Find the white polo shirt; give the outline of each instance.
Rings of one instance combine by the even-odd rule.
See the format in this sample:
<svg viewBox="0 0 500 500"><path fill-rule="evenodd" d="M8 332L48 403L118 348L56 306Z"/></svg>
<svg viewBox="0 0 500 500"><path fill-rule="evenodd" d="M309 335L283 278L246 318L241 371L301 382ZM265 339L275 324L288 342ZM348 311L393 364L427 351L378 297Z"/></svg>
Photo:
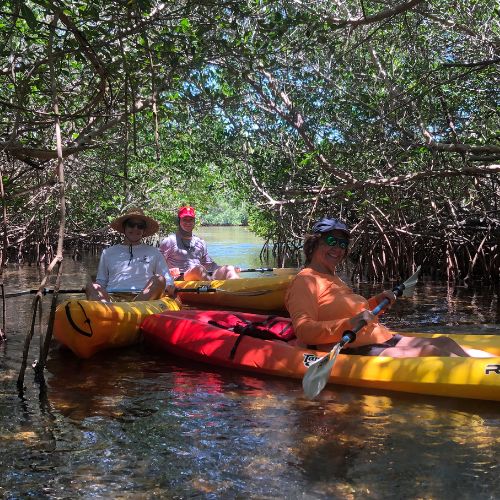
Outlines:
<svg viewBox="0 0 500 500"><path fill-rule="evenodd" d="M174 283L165 260L158 248L145 244L133 245L117 244L102 251L97 273L96 282L107 289L107 291L142 291L150 278L155 274L161 275L165 277L167 285L173 285Z"/></svg>

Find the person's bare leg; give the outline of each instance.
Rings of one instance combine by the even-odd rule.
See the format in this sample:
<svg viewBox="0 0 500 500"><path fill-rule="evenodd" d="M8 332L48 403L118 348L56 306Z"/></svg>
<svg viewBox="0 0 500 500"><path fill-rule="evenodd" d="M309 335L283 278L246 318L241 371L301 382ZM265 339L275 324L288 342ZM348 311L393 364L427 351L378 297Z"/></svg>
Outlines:
<svg viewBox="0 0 500 500"><path fill-rule="evenodd" d="M199 265L195 265L184 273L184 281L206 281L211 280L206 270L203 266Z"/></svg>
<svg viewBox="0 0 500 500"><path fill-rule="evenodd" d="M89 282L85 288L85 292L88 300L106 302L111 302L111 298L106 289L97 283Z"/></svg>
<svg viewBox="0 0 500 500"><path fill-rule="evenodd" d="M444 357L451 356L468 357L472 356L477 357L494 357L493 355L485 351L474 349L468 349L464 348L448 337L427 338L403 337L395 347L386 349L380 353L381 356L402 357L425 356L440 356Z"/></svg>
<svg viewBox="0 0 500 500"><path fill-rule="evenodd" d="M399 342L398 345L394 347L388 348L382 351L378 356L387 357L399 358L412 357L417 357L436 356L443 357L456 356L445 352L434 346L430 345L426 345L415 347L399 347Z"/></svg>
<svg viewBox="0 0 500 500"><path fill-rule="evenodd" d="M235 267L231 265L226 265L219 267L213 274L212 279L218 279L222 280L229 279L240 279L240 275L236 272Z"/></svg>
<svg viewBox="0 0 500 500"><path fill-rule="evenodd" d="M468 356L466 352L455 342L451 339L447 337L427 338L407 337L403 336L402 338L394 348L405 349L411 348L422 349L425 354L419 354L422 356L428 356L432 355L437 356L449 356L453 354L457 356ZM436 352L436 354L428 354L428 353ZM436 348L433 352L432 348Z"/></svg>
<svg viewBox="0 0 500 500"><path fill-rule="evenodd" d="M150 278L150 279L143 290L137 296L134 300L139 301L155 300L163 296L165 289L166 281L164 277L165 276L155 275Z"/></svg>

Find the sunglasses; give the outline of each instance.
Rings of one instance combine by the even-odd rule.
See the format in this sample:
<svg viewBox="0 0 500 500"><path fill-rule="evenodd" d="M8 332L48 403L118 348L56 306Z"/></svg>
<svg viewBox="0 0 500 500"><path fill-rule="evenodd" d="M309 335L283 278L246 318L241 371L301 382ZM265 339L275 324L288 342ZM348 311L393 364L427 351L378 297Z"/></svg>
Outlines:
<svg viewBox="0 0 500 500"><path fill-rule="evenodd" d="M334 247L337 246L344 250L348 248L349 244L349 240L345 239L338 238L331 235L330 235L323 239L324 240L328 246Z"/></svg>
<svg viewBox="0 0 500 500"><path fill-rule="evenodd" d="M146 228L146 224L143 222L136 222L128 221L124 224L128 227L131 228L137 228L141 230L145 230Z"/></svg>

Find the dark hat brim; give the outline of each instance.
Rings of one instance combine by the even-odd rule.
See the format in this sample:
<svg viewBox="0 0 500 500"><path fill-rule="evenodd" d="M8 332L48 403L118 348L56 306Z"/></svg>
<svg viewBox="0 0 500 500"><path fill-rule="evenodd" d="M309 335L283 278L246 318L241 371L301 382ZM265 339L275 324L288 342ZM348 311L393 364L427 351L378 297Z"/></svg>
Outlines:
<svg viewBox="0 0 500 500"><path fill-rule="evenodd" d="M157 221L150 217L145 215L142 211L134 211L132 210L121 216L116 218L110 223L110 227L116 231L120 233L124 234L125 231L124 224L126 220L134 218L135 219L140 219L144 221L146 225L146 227L143 233L143 237L151 236L159 231L159 225Z"/></svg>

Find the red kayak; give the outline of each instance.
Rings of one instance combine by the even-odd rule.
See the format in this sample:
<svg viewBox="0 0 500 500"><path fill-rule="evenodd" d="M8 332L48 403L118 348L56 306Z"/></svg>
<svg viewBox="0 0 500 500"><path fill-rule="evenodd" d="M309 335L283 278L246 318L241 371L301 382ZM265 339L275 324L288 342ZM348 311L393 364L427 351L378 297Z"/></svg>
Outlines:
<svg viewBox="0 0 500 500"><path fill-rule="evenodd" d="M264 373L275 374L276 368L266 367L266 362L271 350L276 354L280 347L290 351L286 341L295 338L290 319L282 317L240 312L203 310L181 310L181 314L171 315L154 314L140 325L145 343L187 358L206 362L220 366L244 368ZM283 342L274 342L281 338Z"/></svg>
<svg viewBox="0 0 500 500"><path fill-rule="evenodd" d="M296 378L302 378L310 364L325 353L297 346L290 318L241 312L223 311L181 310L149 315L141 324L144 341L148 344L178 356L215 365L260 373ZM466 347L487 350L496 356L492 358L446 357L394 358L389 357L348 355L340 353L336 360L329 382L339 384L386 389L406 392L491 400L500 400L500 335L447 335ZM412 336L436 337L441 334L401 333Z"/></svg>

